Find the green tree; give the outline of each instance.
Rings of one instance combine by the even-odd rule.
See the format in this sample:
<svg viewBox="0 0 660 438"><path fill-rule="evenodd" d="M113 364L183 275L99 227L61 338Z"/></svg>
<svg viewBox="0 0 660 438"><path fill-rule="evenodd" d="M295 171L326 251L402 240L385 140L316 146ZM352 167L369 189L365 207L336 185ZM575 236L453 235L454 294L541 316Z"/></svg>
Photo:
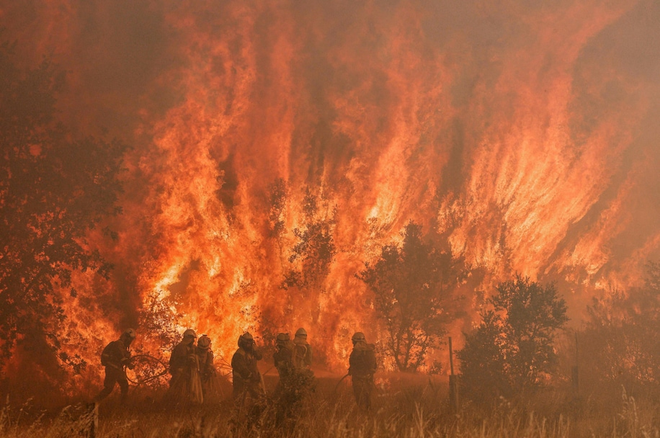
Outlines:
<svg viewBox="0 0 660 438"><path fill-rule="evenodd" d="M446 324L454 318L456 301L452 297L461 273L452 257L451 251L439 251L430 243L425 243L422 237L421 226L410 222L403 231L403 245L391 244L382 247L379 259L373 265L365 262L365 268L358 276L374 294L374 305L387 330L386 353L392 357L398 369L402 371L415 371L424 363L429 349L438 347L441 336L446 333Z"/></svg>
<svg viewBox="0 0 660 438"><path fill-rule="evenodd" d="M32 349L39 348L47 352L57 352L59 346L58 326L65 318L61 306L63 297L57 291L69 287L73 270L94 270L106 276L109 268L98 252L89 248L85 239L87 233L105 218L121 212L116 203L121 186L118 179L125 147L117 142L106 142L93 139L72 140L75 136L56 120L56 96L65 78L46 60L35 70L23 71L13 63L13 47L7 43L0 45L0 177L0 319L0 366L10 357L16 342L28 343ZM59 359L72 364L77 360L61 354ZM75 297L75 289L68 292Z"/></svg>
<svg viewBox="0 0 660 438"><path fill-rule="evenodd" d="M461 364L462 382L467 395L475 399L484 399L486 395L510 396L516 393L520 394L541 384L554 370L557 363L557 356L554 350L554 341L557 330L563 327L567 321L565 301L558 296L556 289L552 284L544 286L518 274L514 280L500 283L496 288L496 294L487 301L493 308L481 312L482 322L473 332L465 335L465 346L458 354Z"/></svg>

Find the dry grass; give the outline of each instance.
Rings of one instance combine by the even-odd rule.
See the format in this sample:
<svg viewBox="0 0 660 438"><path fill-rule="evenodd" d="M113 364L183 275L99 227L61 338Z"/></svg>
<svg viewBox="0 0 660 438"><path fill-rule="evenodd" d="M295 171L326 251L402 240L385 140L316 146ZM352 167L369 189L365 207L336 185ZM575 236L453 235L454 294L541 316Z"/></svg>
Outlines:
<svg viewBox="0 0 660 438"><path fill-rule="evenodd" d="M618 406L610 406L606 409L599 408L597 400L562 404L560 396L544 395L543 403L531 402L521 409L505 402L486 414L466 406L457 414L452 414L446 406L446 395L430 386L407 389L378 395L375 400L373 414L359 414L347 387L338 394L316 394L305 406L299 419L284 426L276 426L274 407L267 406L257 422L249 425L243 413L237 411L229 401L217 406L175 411L163 411L157 404L144 401L128 407L119 407L113 399L100 408L97 438L224 437L335 437L339 438L398 437L412 438L433 437L508 437L512 438L533 437L628 437L632 438L659 437L657 422L660 412L652 403L641 404L624 393L619 399ZM46 437L50 438L88 436L89 419L84 416L84 410L71 409L50 417L28 413L29 409L12 409L6 406L0 413L0 438Z"/></svg>

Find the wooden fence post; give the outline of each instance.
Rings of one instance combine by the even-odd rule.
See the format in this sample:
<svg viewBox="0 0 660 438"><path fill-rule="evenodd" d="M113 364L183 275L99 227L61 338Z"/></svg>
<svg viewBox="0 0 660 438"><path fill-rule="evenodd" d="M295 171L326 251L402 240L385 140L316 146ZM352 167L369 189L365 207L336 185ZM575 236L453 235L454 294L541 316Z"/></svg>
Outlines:
<svg viewBox="0 0 660 438"><path fill-rule="evenodd" d="M457 377L454 373L453 357L452 338L450 337L448 338L449 352L450 367L449 386L449 392L450 406L453 412L457 412L459 406L458 383Z"/></svg>
<svg viewBox="0 0 660 438"><path fill-rule="evenodd" d="M574 395L575 397L579 397L579 362L578 335L576 330L575 335L575 364L572 368L572 383Z"/></svg>

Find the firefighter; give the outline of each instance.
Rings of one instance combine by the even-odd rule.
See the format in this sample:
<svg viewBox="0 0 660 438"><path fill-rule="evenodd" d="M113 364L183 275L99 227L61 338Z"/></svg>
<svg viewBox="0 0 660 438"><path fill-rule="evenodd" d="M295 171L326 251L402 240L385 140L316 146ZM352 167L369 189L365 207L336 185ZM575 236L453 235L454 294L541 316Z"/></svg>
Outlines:
<svg viewBox="0 0 660 438"><path fill-rule="evenodd" d="M295 370L293 360L294 345L288 333L279 333L276 339L276 351L273 356L275 366L279 375L279 380L274 393L274 397L276 408L276 424L281 425L284 421L292 416L292 411L297 400L297 395L295 389Z"/></svg>
<svg viewBox="0 0 660 438"><path fill-rule="evenodd" d="M276 351L273 356L274 361L274 365L278 372L279 376L279 381L276 389L276 393L281 392L282 388L288 385L291 378L294 372L293 357L294 346L288 333L279 333L276 339Z"/></svg>
<svg viewBox="0 0 660 438"><path fill-rule="evenodd" d="M199 359L196 353L195 339L198 337L193 329L188 329L184 331L182 339L180 343L176 345L172 352L169 363L171 376L170 385L167 396L168 400L173 404L185 404L190 403L199 404L203 402L203 394L199 370Z"/></svg>
<svg viewBox="0 0 660 438"><path fill-rule="evenodd" d="M200 374L203 383L209 380L211 376L215 375L215 369L213 363L214 358L212 349L211 348L211 339L205 334L198 339L196 353L198 357Z"/></svg>
<svg viewBox="0 0 660 438"><path fill-rule="evenodd" d="M374 382L373 377L377 367L374 344L367 344L365 336L362 332L357 332L352 336L353 348L349 360L349 370L347 374L351 376L355 399L358 406L364 412L370 411L371 407L371 396L374 386Z"/></svg>
<svg viewBox="0 0 660 438"><path fill-rule="evenodd" d="M242 406L246 401L250 402L259 401L264 394L260 373L257 367L257 361L262 360L262 355L255 347L255 343L251 334L246 332L238 338L238 349L233 356L231 362L233 381L233 398Z"/></svg>
<svg viewBox="0 0 660 438"><path fill-rule="evenodd" d="M128 383L125 371L125 367L132 369L131 356L129 348L136 337L136 333L134 329L126 329L120 336L118 340L110 342L103 350L101 356L101 363L105 368L104 388L93 400L97 403L104 399L113 391L115 384L119 385L121 393L121 399L122 403L126 401L128 393Z"/></svg>
<svg viewBox="0 0 660 438"><path fill-rule="evenodd" d="M214 365L214 356L211 347L211 339L205 334L198 338L196 352L198 359L200 376L202 384L203 393L205 402L218 401L221 396L221 392L217 378L217 374Z"/></svg>
<svg viewBox="0 0 660 438"><path fill-rule="evenodd" d="M294 345L293 362L295 371L294 379L297 390L301 398L310 393L315 391L316 383L312 369L311 371L312 355L312 348L307 341L307 333L304 328L299 328L296 332L293 343Z"/></svg>
<svg viewBox="0 0 660 438"><path fill-rule="evenodd" d="M310 369L312 361L312 349L307 340L307 333L304 328L300 328L295 332L294 345L294 351L293 362L297 372L302 372Z"/></svg>

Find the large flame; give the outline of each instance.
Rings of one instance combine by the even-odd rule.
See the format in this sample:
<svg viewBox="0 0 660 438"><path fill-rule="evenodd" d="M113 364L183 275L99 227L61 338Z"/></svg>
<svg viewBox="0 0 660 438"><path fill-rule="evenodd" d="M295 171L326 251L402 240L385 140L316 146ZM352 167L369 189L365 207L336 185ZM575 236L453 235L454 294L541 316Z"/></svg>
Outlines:
<svg viewBox="0 0 660 438"><path fill-rule="evenodd" d="M644 38L658 42L658 31L641 18L660 15L656 3L643 1L467 2L418 0L385 2L213 1L175 1L55 0L0 6L0 14L11 36L17 38L27 65L47 53L69 71L69 88L61 100L62 118L84 133L94 133L102 126L136 146L128 156L124 213L112 226L120 232L117 244L97 234L90 239L117 267L109 284L84 274L75 279L82 298L66 302L70 325L70 349L95 363L94 350L81 348L84 339L95 339L98 348L122 327L152 318L173 332L192 327L211 336L216 350L227 358L241 331L292 330L304 325L330 368L343 366L352 330L361 328L374 340L380 336L366 288L354 275L378 254L380 246L400 239L403 226L411 219L447 237L454 254L488 273L483 287L516 271L540 279L561 281L573 305L583 303L598 289L627 286L639 280L645 260L660 254L657 134L659 61L628 65L653 53L637 44ZM311 223L325 223L337 248L333 259L306 287L282 288L285 274L302 263L289 259L302 231ZM318 203L315 212L306 215L304 205L311 198Z"/></svg>

